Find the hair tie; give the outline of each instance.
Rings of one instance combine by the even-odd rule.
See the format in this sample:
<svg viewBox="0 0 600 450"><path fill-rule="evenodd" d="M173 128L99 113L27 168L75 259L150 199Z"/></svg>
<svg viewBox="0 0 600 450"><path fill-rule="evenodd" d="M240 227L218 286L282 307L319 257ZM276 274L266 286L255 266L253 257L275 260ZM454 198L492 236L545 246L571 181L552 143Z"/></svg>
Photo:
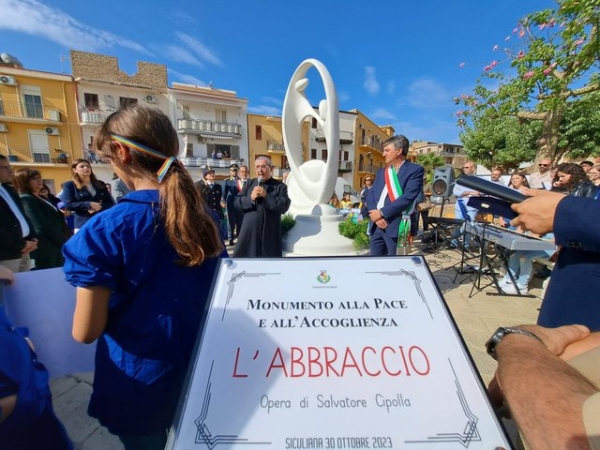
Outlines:
<svg viewBox="0 0 600 450"><path fill-rule="evenodd" d="M136 150L146 154L150 156L165 160L161 167L156 173L159 183L161 182L166 174L173 163L177 158L175 157L169 157L151 148L124 137L117 134L110 134L112 139L125 145Z"/></svg>
<svg viewBox="0 0 600 450"><path fill-rule="evenodd" d="M158 177L158 182L161 183L164 177L172 165L177 159L176 157L169 157L169 158L165 160L165 161L161 167L156 173Z"/></svg>

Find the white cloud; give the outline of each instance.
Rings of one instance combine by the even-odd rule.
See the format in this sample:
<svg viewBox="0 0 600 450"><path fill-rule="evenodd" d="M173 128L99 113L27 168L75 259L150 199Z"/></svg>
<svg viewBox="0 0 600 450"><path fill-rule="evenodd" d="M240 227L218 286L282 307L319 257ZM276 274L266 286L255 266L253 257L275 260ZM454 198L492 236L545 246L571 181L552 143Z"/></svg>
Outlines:
<svg viewBox="0 0 600 450"><path fill-rule="evenodd" d="M180 82L197 86L207 86L207 83L199 79L192 75L182 73L172 69L168 69L169 74L177 79L173 81L180 81Z"/></svg>
<svg viewBox="0 0 600 450"><path fill-rule="evenodd" d="M410 105L416 108L424 108L429 109L443 107L447 107L452 105L452 95L438 82L430 78L423 78L412 83L408 88L408 96L407 100Z"/></svg>
<svg viewBox="0 0 600 450"><path fill-rule="evenodd" d="M348 92L344 91L337 91L338 99L340 103L349 101L351 98L350 94Z"/></svg>
<svg viewBox="0 0 600 450"><path fill-rule="evenodd" d="M198 23L195 17L192 15L184 11L178 10L174 10L176 11L171 11L170 16L170 18L174 21L179 23L180 24L184 23L187 24L196 24Z"/></svg>
<svg viewBox="0 0 600 450"><path fill-rule="evenodd" d="M35 0L0 0L0 28L42 37L69 48L74 48L86 51L98 51L116 46L124 47L146 54L151 54L148 50L138 43L108 32L91 27L76 20L72 17L59 9L50 7Z"/></svg>
<svg viewBox="0 0 600 450"><path fill-rule="evenodd" d="M214 52L201 42L195 38L185 33L181 32L177 32L176 34L179 40L180 40L189 47L190 51L194 53L201 61L209 63L219 67L223 66L223 62L218 58Z"/></svg>
<svg viewBox="0 0 600 450"><path fill-rule="evenodd" d="M248 109L249 112L255 114L259 114L273 116L280 116L282 115L281 108L277 108L272 106L264 105L260 105L258 106L249 106Z"/></svg>
<svg viewBox="0 0 600 450"><path fill-rule="evenodd" d="M390 94L394 92L395 90L395 81L389 81L387 85L387 93Z"/></svg>
<svg viewBox="0 0 600 450"><path fill-rule="evenodd" d="M383 108L379 108L369 114L369 117L373 119L385 120L389 121L393 121L397 120L397 118L394 114L387 110Z"/></svg>
<svg viewBox="0 0 600 450"><path fill-rule="evenodd" d="M200 67L203 67L203 65L195 56L190 53L187 49L173 45L168 45L163 49L164 56L173 61L183 63Z"/></svg>
<svg viewBox="0 0 600 450"><path fill-rule="evenodd" d="M275 104L282 108L283 105L283 98L279 99L281 98L270 97L266 96L267 97L262 97L262 102Z"/></svg>
<svg viewBox="0 0 600 450"><path fill-rule="evenodd" d="M425 120L421 120L417 123L416 121L399 121L392 124L397 134L403 134L411 141L418 140L445 143L457 144L461 143L458 137L459 132L455 122L453 121Z"/></svg>
<svg viewBox="0 0 600 450"><path fill-rule="evenodd" d="M376 75L376 71L374 67L370 66L365 66L365 80L362 86L372 95L378 94L380 90L380 86L377 80Z"/></svg>
<svg viewBox="0 0 600 450"><path fill-rule="evenodd" d="M334 58L338 58L340 55L340 53L336 46L330 43L325 46L325 47L328 52L329 52L330 56Z"/></svg>

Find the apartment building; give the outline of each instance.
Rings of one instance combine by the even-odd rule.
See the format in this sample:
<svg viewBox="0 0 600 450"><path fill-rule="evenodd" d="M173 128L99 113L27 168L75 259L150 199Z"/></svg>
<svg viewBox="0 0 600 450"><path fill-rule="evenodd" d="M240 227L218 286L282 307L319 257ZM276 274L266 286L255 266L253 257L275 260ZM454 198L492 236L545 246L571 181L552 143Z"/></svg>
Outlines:
<svg viewBox="0 0 600 450"><path fill-rule="evenodd" d="M234 163L241 164L247 162L249 157L248 144L247 115L247 99L238 97L235 91L216 89L211 86L203 87L179 83L173 83L168 92L170 108L170 116L180 137L180 159L195 179L201 178L201 173L204 168L209 167L214 168L217 180L229 176L229 166Z"/></svg>
<svg viewBox="0 0 600 450"><path fill-rule="evenodd" d="M339 145L338 176L344 178L349 184L353 185L354 164L358 156L356 141L355 137L356 135L355 129L357 120L357 112L339 111ZM309 149L308 159L316 159L326 161L329 154L324 132L318 124L317 119L313 118L310 121L308 141ZM314 111L318 112L317 107Z"/></svg>
<svg viewBox="0 0 600 450"><path fill-rule="evenodd" d="M93 137L96 130L106 119L109 115L120 108L135 104L142 104L157 108L169 115L169 105L167 85L167 69L165 65L147 62L138 62L136 74L129 75L120 69L118 59L111 56L71 50L70 54L72 73L77 86L76 98L78 114L78 123L81 129L81 139L78 143L79 152L89 161L93 164L93 169L97 177L106 181L110 181L112 177L112 170L109 164L97 155L93 149Z"/></svg>
<svg viewBox="0 0 600 450"><path fill-rule="evenodd" d="M281 116L268 116L253 114L248 114L249 146L249 152L250 170L251 176L255 176L253 165L254 160L260 156L264 156L269 157L274 167L272 172L273 178L282 179L284 171L289 170L289 164L283 139L282 120ZM308 157L306 153L308 134L308 122L304 122L301 134L301 141L302 161L305 161Z"/></svg>
<svg viewBox="0 0 600 450"><path fill-rule="evenodd" d="M22 68L21 65L0 63L0 153L8 156L14 168L29 167L38 170L51 189L60 190L60 184L70 178L70 164L72 160L83 156L80 149L81 134L78 124L75 100L76 86L71 76Z"/></svg>
<svg viewBox="0 0 600 450"><path fill-rule="evenodd" d="M339 111L339 158L337 176L343 178L356 189L360 190L366 175L374 175L377 170L385 165L382 150L382 143L395 132L391 125L381 127L377 125L361 112L357 110ZM254 161L257 156L270 156L274 169L274 176L279 179L289 167L284 147L282 128L282 118L277 116L268 116L252 114L248 114L249 145L250 161ZM316 119L311 118L304 121L302 133L302 161L313 159L326 161L329 155L329 151L323 130Z"/></svg>
<svg viewBox="0 0 600 450"><path fill-rule="evenodd" d="M360 190L364 184L364 178L368 175L374 175L378 169L385 167L385 160L383 156L383 142L388 138L394 135L395 131L391 125L381 126L376 124L363 113L356 109L350 111L356 113L357 117L355 126L356 142L356 154L352 179L355 189Z"/></svg>
<svg viewBox="0 0 600 450"><path fill-rule="evenodd" d="M467 159L462 145L456 144L439 143L423 141L412 141L410 148L409 153L415 156L415 158L420 154L434 153L444 159L444 164L451 165L455 168L461 169Z"/></svg>

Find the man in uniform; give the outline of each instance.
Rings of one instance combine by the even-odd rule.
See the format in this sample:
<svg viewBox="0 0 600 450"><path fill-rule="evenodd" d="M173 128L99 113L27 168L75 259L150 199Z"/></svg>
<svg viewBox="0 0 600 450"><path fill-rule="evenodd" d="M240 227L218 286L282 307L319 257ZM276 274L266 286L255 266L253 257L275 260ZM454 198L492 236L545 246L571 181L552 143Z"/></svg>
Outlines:
<svg viewBox="0 0 600 450"><path fill-rule="evenodd" d="M224 228L223 224L224 220L224 216L221 204L222 194L222 189L220 185L215 182L215 171L210 167L203 171L204 180L202 180L196 183L208 207L215 211L220 220L221 225L220 228L222 238L225 240L227 232Z"/></svg>
<svg viewBox="0 0 600 450"><path fill-rule="evenodd" d="M236 210L234 204L234 198L242 189L243 185L238 175L239 171L239 165L234 163L230 165L229 169L230 171L230 177L225 180L224 187L224 194L229 226L229 244L230 246L234 245L234 240L239 234L241 226L241 220L238 225Z"/></svg>

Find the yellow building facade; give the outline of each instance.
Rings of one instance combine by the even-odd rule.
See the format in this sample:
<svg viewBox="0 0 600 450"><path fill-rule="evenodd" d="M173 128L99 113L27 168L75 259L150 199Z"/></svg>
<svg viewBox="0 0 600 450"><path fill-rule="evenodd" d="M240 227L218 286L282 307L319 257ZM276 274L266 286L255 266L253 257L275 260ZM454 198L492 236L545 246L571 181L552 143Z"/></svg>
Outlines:
<svg viewBox="0 0 600 450"><path fill-rule="evenodd" d="M364 178L368 175L374 176L378 169L385 167L385 160L383 156L383 142L390 137L394 135L395 131L392 125L380 126L371 121L367 116L357 109L350 110L357 114L355 133L356 138L355 143L355 153L356 155L353 174L353 184L355 188L360 191L364 185Z"/></svg>
<svg viewBox="0 0 600 450"><path fill-rule="evenodd" d="M284 171L289 170L288 158L286 157L282 130L282 118L278 116L268 116L253 114L248 114L247 118L248 124L248 142L249 160L247 164L250 169L250 176L255 178L254 161L259 156L265 156L270 158L273 166L273 178L282 179ZM302 160L306 162L307 158L305 151L307 147L307 141L309 121L308 121L303 124L302 137L302 150L303 148Z"/></svg>
<svg viewBox="0 0 600 450"><path fill-rule="evenodd" d="M0 153L8 156L15 171L24 166L38 170L53 192L59 191L62 183L71 179L70 165L73 160L83 157L80 128L78 122L76 102L76 85L71 76L25 69L14 66L0 64Z"/></svg>

